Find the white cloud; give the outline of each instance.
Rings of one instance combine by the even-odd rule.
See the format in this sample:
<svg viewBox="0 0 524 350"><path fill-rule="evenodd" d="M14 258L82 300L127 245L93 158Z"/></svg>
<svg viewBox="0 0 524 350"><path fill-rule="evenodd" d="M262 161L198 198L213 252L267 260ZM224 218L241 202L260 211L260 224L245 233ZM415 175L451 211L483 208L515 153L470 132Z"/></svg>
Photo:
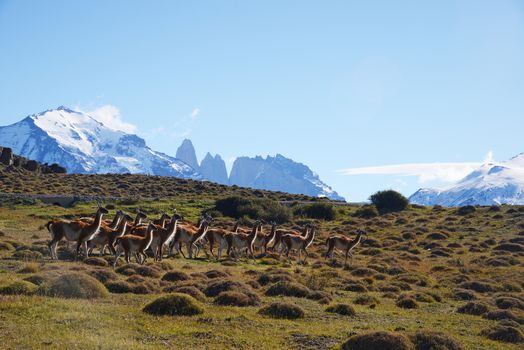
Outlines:
<svg viewBox="0 0 524 350"><path fill-rule="evenodd" d="M197 118L197 117L200 112L200 108L196 107L198 108L193 109L193 110L190 115L193 120Z"/></svg>
<svg viewBox="0 0 524 350"><path fill-rule="evenodd" d="M447 182L454 182L460 180L480 166L484 163L488 163L493 162L493 152L489 151L483 162L465 162L461 163L457 162L431 163L414 163L378 166L352 168L340 170L343 175L386 175L409 176L418 177L419 182L423 183L436 180Z"/></svg>
<svg viewBox="0 0 524 350"><path fill-rule="evenodd" d="M82 111L89 115L106 126L112 129L122 131L128 133L136 133L137 127L130 123L123 121L120 112L118 108L112 105L105 105L90 111Z"/></svg>

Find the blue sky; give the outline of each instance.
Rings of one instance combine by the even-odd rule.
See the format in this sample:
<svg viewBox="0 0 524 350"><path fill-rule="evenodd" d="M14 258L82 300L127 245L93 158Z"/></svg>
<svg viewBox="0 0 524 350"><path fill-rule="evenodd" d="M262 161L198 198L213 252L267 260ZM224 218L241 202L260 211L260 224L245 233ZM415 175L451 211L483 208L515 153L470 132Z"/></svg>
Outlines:
<svg viewBox="0 0 524 350"><path fill-rule="evenodd" d="M185 136L193 140L200 160L208 150L230 161L236 156L280 153L310 166L322 179L351 201L364 200L377 189L394 188L408 195L420 187L445 185L491 155L501 161L523 151L524 119L524 2L520 1L174 1L0 1L0 121L3 126L19 120L26 115L63 105L96 112L104 118L122 119L154 148L172 154Z"/></svg>

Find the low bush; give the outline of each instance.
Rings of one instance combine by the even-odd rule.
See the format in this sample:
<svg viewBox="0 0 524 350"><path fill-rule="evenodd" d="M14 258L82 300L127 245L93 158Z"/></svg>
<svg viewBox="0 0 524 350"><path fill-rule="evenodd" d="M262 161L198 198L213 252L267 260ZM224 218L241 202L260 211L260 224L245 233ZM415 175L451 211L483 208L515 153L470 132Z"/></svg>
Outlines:
<svg viewBox="0 0 524 350"><path fill-rule="evenodd" d="M351 305L347 304L343 304L339 303L340 304L335 304L330 306L326 308L326 312L334 313L345 316L352 316L356 315L356 313L354 309Z"/></svg>
<svg viewBox="0 0 524 350"><path fill-rule="evenodd" d="M287 303L276 302L278 303L273 303L259 310L260 314L275 318L282 319L296 319L304 317L304 313L303 309L296 305Z"/></svg>
<svg viewBox="0 0 524 350"><path fill-rule="evenodd" d="M275 201L263 198L249 198L237 196L233 196L222 199L216 201L215 209L222 213L223 215L236 218L240 218L245 216L254 219L262 219L268 221L275 221L278 223L284 223L290 221L292 218L292 213L290 208Z"/></svg>
<svg viewBox="0 0 524 350"><path fill-rule="evenodd" d="M202 306L193 298L187 294L176 293L164 296L163 296L146 305L143 309L143 311L149 314L156 315L185 316L189 316L202 314L204 310Z"/></svg>
<svg viewBox="0 0 524 350"><path fill-rule="evenodd" d="M36 263L27 263L23 268L18 271L18 273L23 273L21 274L28 273L36 273L40 271L40 265Z"/></svg>
<svg viewBox="0 0 524 350"><path fill-rule="evenodd" d="M177 287L172 290L172 292L186 294L201 302L204 302L206 298L205 297L204 293L195 287L193 286L180 286L182 287Z"/></svg>
<svg viewBox="0 0 524 350"><path fill-rule="evenodd" d="M379 300L373 296L371 295L366 294L362 294L362 295L357 296L353 301L354 304L361 305L370 305L379 304Z"/></svg>
<svg viewBox="0 0 524 350"><path fill-rule="evenodd" d="M222 292L215 298L214 303L218 305L231 306L237 306L241 307L258 305L260 300L256 294L247 295L243 293L234 291L226 291Z"/></svg>
<svg viewBox="0 0 524 350"><path fill-rule="evenodd" d="M188 280L190 279L189 275L187 273L180 271L170 271L163 275L164 276L160 279L163 281L167 281L171 282Z"/></svg>
<svg viewBox="0 0 524 350"><path fill-rule="evenodd" d="M457 209L457 214L460 215L466 215L474 213L476 210L476 208L474 206L470 205L465 205L467 206L462 206Z"/></svg>
<svg viewBox="0 0 524 350"><path fill-rule="evenodd" d="M401 211L406 209L409 203L408 199L398 192L391 190L387 190L383 191L379 191L369 197L371 202L377 209L381 214L385 214L385 213Z"/></svg>
<svg viewBox="0 0 524 350"><path fill-rule="evenodd" d="M109 293L105 286L93 277L82 273L72 272L73 273L68 273L57 278L46 284L40 286L40 292L45 295L54 297L73 298L79 298L86 299L107 297Z"/></svg>
<svg viewBox="0 0 524 350"><path fill-rule="evenodd" d="M481 335L493 340L509 343L524 343L524 335L519 328L507 325L500 324L491 328L485 329L481 331Z"/></svg>
<svg viewBox="0 0 524 350"><path fill-rule="evenodd" d="M353 216L362 218L367 219L376 217L380 214L379 213L377 209L374 205L365 205L358 208L353 215Z"/></svg>
<svg viewBox="0 0 524 350"><path fill-rule="evenodd" d="M278 282L268 288L265 294L268 296L284 296L304 298L308 297L311 293L310 289L303 285L299 283L293 282Z"/></svg>
<svg viewBox="0 0 524 350"><path fill-rule="evenodd" d="M3 287L0 287L0 295L30 295L34 293L36 289L36 285L27 281L17 281Z"/></svg>
<svg viewBox="0 0 524 350"><path fill-rule="evenodd" d="M89 257L83 261L84 263L89 265L101 267L105 267L109 266L108 262L104 258L98 257Z"/></svg>
<svg viewBox="0 0 524 350"><path fill-rule="evenodd" d="M462 350L463 348L459 343L449 336L443 333L438 332L421 330L415 333L411 338L416 350Z"/></svg>
<svg viewBox="0 0 524 350"><path fill-rule="evenodd" d="M355 335L350 338L344 343L342 345L342 350L413 350L414 346L408 338L401 334L389 332L379 331L377 332L371 332L363 334Z"/></svg>
<svg viewBox="0 0 524 350"><path fill-rule="evenodd" d="M396 304L398 307L406 309L414 309L418 308L418 304L415 299L409 296L402 296L397 299Z"/></svg>
<svg viewBox="0 0 524 350"><path fill-rule="evenodd" d="M482 315L488 312L489 308L487 304L486 304L482 302L472 301L470 302L469 302L464 305L457 308L457 312L460 313L474 315Z"/></svg>
<svg viewBox="0 0 524 350"><path fill-rule="evenodd" d="M115 281L119 278L117 274L111 270L107 269L95 269L87 272L88 274L96 279L102 283L105 283L111 281Z"/></svg>
<svg viewBox="0 0 524 350"><path fill-rule="evenodd" d="M315 219L328 220L330 221L335 219L336 213L333 205L329 203L311 203L313 204L297 205L293 206L293 212L295 216L300 216Z"/></svg>

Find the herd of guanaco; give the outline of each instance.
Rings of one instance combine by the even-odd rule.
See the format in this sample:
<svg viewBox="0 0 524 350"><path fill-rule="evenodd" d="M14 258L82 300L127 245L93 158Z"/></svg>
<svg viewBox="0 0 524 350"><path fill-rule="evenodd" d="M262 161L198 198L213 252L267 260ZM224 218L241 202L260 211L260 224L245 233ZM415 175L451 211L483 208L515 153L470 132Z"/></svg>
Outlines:
<svg viewBox="0 0 524 350"><path fill-rule="evenodd" d="M165 251L170 257L174 250L186 258L182 249L184 246L190 259L196 257L202 248L207 255L207 245L212 256L219 260L225 250L227 256L237 260L243 253L249 258L256 259L256 253L266 254L269 250L283 254L289 259L291 251L298 251L298 261L303 253L303 263L308 259L308 249L314 241L317 227L306 224L302 232L286 229L279 229L274 221L268 234L263 232L264 220L256 220L251 229L241 228L239 219L231 229L209 227L214 219L208 214L203 214L195 225L186 221L174 210L171 216L164 212L160 218L147 223L142 223L148 216L138 209L134 218L118 209L112 220L103 220L108 211L99 205L94 217L83 217L76 220L53 220L45 224L52 238L48 245L52 259L58 260L57 250L58 242L64 238L69 241L76 242L76 257L78 259L82 246L86 259L95 247L99 250L101 255L105 254L107 248L114 257L113 267L123 253L125 261L129 263L133 255L139 264L145 264L149 249L155 261L161 261ZM349 256L352 261L352 252L361 242L365 236L364 231L359 231L354 239L337 235L329 237L326 241L326 258L334 258L335 249L345 253L345 265ZM217 254L213 251L217 246Z"/></svg>

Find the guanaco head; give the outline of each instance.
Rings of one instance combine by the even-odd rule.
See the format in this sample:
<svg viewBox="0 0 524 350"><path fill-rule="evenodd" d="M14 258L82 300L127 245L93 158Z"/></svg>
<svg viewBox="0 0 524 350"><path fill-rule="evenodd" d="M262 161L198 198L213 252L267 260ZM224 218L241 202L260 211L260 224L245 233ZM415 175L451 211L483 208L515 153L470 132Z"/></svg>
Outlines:
<svg viewBox="0 0 524 350"><path fill-rule="evenodd" d="M101 214L108 214L109 212L106 208L99 206L97 212Z"/></svg>
<svg viewBox="0 0 524 350"><path fill-rule="evenodd" d="M364 231L360 229L359 229L355 232L357 232L357 239L361 238L361 241L363 241L367 239L367 233Z"/></svg>

